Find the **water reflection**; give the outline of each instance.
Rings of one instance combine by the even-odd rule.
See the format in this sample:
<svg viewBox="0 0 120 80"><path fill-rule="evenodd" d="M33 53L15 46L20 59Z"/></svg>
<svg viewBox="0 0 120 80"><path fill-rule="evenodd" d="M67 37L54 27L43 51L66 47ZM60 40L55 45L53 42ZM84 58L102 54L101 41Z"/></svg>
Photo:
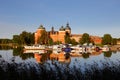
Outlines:
<svg viewBox="0 0 120 80"><path fill-rule="evenodd" d="M104 52L104 56L107 57L111 57L112 56L112 52L110 51L106 51L108 52Z"/></svg>
<svg viewBox="0 0 120 80"><path fill-rule="evenodd" d="M0 46L0 50L9 50L13 48L11 46L1 45Z"/></svg>
<svg viewBox="0 0 120 80"><path fill-rule="evenodd" d="M14 48L13 51L13 56L18 56L22 58L22 60L25 60L29 58L33 58L34 56L34 54L32 53L27 54L23 54L23 48L21 47L17 47L19 48Z"/></svg>
<svg viewBox="0 0 120 80"><path fill-rule="evenodd" d="M87 58L89 58L89 54L91 53L85 53L87 54L82 54L82 57L86 59Z"/></svg>
<svg viewBox="0 0 120 80"><path fill-rule="evenodd" d="M80 57L86 59L90 57L91 56L97 56L101 54L105 55L104 56L104 57L108 57L108 58L112 56L112 53L115 53L115 51L113 52L109 51L105 52L100 51L98 52L93 51L91 54L90 52L84 53L66 53L63 51L59 52L55 51L50 51L36 50L29 50L23 51L23 48L19 47L21 48L17 48L13 49L13 56L20 56L23 60L31 58L35 58L35 60L39 63L43 63L47 61L48 60L53 60L51 61L56 60L60 62L64 62L69 61L72 59L70 58L76 57Z"/></svg>
<svg viewBox="0 0 120 80"><path fill-rule="evenodd" d="M44 63L48 60L50 60L54 62L55 60L61 62L66 62L64 63L69 62L70 62L70 58L71 59L69 54L65 54L62 52L58 54L54 53L47 53L41 54L37 53L33 53L34 55L35 60L39 63L43 64Z"/></svg>
<svg viewBox="0 0 120 80"><path fill-rule="evenodd" d="M43 63L49 59L50 54L48 53L41 54L37 53L34 53L34 57L38 63Z"/></svg>
<svg viewBox="0 0 120 80"><path fill-rule="evenodd" d="M26 55L26 57L30 58L29 54L33 54L35 56L31 56L35 58L35 59L38 63L42 63L42 64L47 61L49 60L54 61L55 60L59 62L63 62L61 63L65 62L66 64L66 62L70 63L71 62L71 58L78 57L78 58L89 59L91 55L92 56L97 56L103 54L101 55L105 55L103 56L109 58L113 55L111 54L116 52L106 51L108 52L101 52L103 51L88 53L90 52L86 53L81 53L83 54L79 53L66 53L62 51L62 52L51 51L44 53L41 54L41 52L37 52L33 51L30 53L24 53L24 55L22 52L20 56L25 56ZM34 52L36 53L31 53L33 52ZM28 54L28 57L27 55Z"/></svg>
<svg viewBox="0 0 120 80"><path fill-rule="evenodd" d="M90 80L119 80L120 70L120 52L98 52L79 54L81 53L72 53L74 54L61 52L59 53L54 53L53 51L49 51L43 54L38 53L40 52L32 53L23 53L23 49L21 48L15 48L17 49L0 51L0 80L49 80Z"/></svg>

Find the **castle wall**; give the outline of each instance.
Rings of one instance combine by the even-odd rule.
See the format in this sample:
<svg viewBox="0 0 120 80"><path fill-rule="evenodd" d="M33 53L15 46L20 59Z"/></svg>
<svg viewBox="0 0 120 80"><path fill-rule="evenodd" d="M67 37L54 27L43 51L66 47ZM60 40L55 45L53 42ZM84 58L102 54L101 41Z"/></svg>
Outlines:
<svg viewBox="0 0 120 80"><path fill-rule="evenodd" d="M91 36L92 42L93 40L95 44L101 44L102 42L102 38L101 38L97 36Z"/></svg>
<svg viewBox="0 0 120 80"><path fill-rule="evenodd" d="M49 36L54 40L52 41L56 42L58 41L58 34L53 34Z"/></svg>
<svg viewBox="0 0 120 80"><path fill-rule="evenodd" d="M78 41L79 43L79 41L82 37L82 35L75 34L71 36L71 39L75 39L77 43Z"/></svg>
<svg viewBox="0 0 120 80"><path fill-rule="evenodd" d="M38 44L38 41L41 35L42 31L44 31L44 29L37 29L37 31L36 31L34 36L35 38L35 44Z"/></svg>
<svg viewBox="0 0 120 80"><path fill-rule="evenodd" d="M102 42L102 38L101 38L97 36L90 36L92 41L94 41L95 44L101 44ZM82 35L75 34L71 36L71 39L75 39L78 43L79 41L82 37Z"/></svg>
<svg viewBox="0 0 120 80"><path fill-rule="evenodd" d="M49 34L51 38L52 38L54 42L58 41L62 41L60 42L65 43L65 41L64 37L66 33L66 32L70 33L71 37L71 39L75 39L78 43L80 38L81 39L82 38L82 34L71 34L71 30L67 30L65 31L53 31L51 32L50 30ZM44 29L37 29L37 30L34 36L35 36L35 44L37 44L42 32ZM102 40L103 39L97 36L91 36L91 40L94 41L95 44L101 44Z"/></svg>
<svg viewBox="0 0 120 80"><path fill-rule="evenodd" d="M69 30L65 30L65 32L69 32L67 33L71 34L71 31Z"/></svg>
<svg viewBox="0 0 120 80"><path fill-rule="evenodd" d="M62 42L63 43L65 43L64 36L65 38L65 31L59 31L58 40Z"/></svg>

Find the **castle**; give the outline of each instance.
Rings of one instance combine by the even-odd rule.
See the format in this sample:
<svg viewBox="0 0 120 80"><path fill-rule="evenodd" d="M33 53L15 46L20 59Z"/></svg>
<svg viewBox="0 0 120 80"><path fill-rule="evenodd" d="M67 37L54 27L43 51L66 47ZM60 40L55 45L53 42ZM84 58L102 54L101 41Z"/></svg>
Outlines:
<svg viewBox="0 0 120 80"><path fill-rule="evenodd" d="M73 39L75 39L78 43L79 41L82 37L82 34L71 34L71 29L69 25L69 23L67 23L65 29L62 25L59 30L60 31L55 31L53 26L51 29L51 31L47 31L47 32L51 38L52 38L54 42L61 41L59 42L65 43L65 41L64 37L66 34L66 32L70 34L70 38ZM45 26L44 28L41 24L40 26L35 33L34 37L35 35L35 44L38 44L38 41L41 35L42 31L46 31L45 28ZM95 44L101 44L102 40L102 38L98 36L90 36L91 40L94 41Z"/></svg>

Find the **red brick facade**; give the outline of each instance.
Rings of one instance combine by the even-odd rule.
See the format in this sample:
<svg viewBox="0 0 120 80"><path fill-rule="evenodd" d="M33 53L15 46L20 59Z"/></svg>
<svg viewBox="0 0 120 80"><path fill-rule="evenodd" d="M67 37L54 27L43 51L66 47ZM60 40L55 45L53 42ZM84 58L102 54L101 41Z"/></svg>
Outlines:
<svg viewBox="0 0 120 80"><path fill-rule="evenodd" d="M79 39L83 38L82 37L82 34L71 34L71 28L70 28L68 23L64 29L63 25L59 30L60 31L54 31L54 28L52 27L51 31L48 31L49 34L51 38L52 38L54 42L59 41L63 43L65 43L64 37L67 31L71 36L71 39L75 39L78 43ZM37 30L35 33L35 44L38 44L38 39L40 38L41 34L42 31L46 29L41 25ZM101 44L102 40L102 38L98 36L90 36L92 41L94 41L95 44Z"/></svg>

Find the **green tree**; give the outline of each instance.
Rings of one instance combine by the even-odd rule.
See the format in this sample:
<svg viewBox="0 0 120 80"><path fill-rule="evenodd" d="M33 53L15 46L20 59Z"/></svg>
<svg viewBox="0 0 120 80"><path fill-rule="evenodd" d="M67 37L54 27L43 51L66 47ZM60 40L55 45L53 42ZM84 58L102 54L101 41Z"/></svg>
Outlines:
<svg viewBox="0 0 120 80"><path fill-rule="evenodd" d="M20 36L18 35L13 35L13 43L20 44L21 44Z"/></svg>
<svg viewBox="0 0 120 80"><path fill-rule="evenodd" d="M27 33L28 32L24 31L20 34L20 38L21 44L26 44L27 40L28 42L27 37Z"/></svg>
<svg viewBox="0 0 120 80"><path fill-rule="evenodd" d="M71 44L70 34L67 32L65 34L65 43L70 44Z"/></svg>
<svg viewBox="0 0 120 80"><path fill-rule="evenodd" d="M45 30L41 32L41 35L39 39L38 43L42 44L46 44L47 42L47 38L48 36L46 31Z"/></svg>
<svg viewBox="0 0 120 80"><path fill-rule="evenodd" d="M90 37L88 33L84 33L82 37L79 41L80 44L88 43L92 42L90 40Z"/></svg>
<svg viewBox="0 0 120 80"><path fill-rule="evenodd" d="M28 35L29 33L29 37L28 37L30 41L29 43L32 44L34 44L35 40L34 42L35 38L34 40L34 33L29 32Z"/></svg>
<svg viewBox="0 0 120 80"><path fill-rule="evenodd" d="M54 42L54 44L62 44L62 42L61 41L58 41Z"/></svg>
<svg viewBox="0 0 120 80"><path fill-rule="evenodd" d="M12 43L12 40L10 39L0 39L0 44L5 44Z"/></svg>
<svg viewBox="0 0 120 80"><path fill-rule="evenodd" d="M112 38L110 34L104 34L102 42L103 45L111 45L112 41Z"/></svg>
<svg viewBox="0 0 120 80"><path fill-rule="evenodd" d="M38 41L38 43L43 44L47 44L52 45L53 43L53 41L49 34L48 34L45 30L41 32L41 35Z"/></svg>
<svg viewBox="0 0 120 80"><path fill-rule="evenodd" d="M26 45L30 44L33 44L34 42L34 34L30 32L23 31L20 35L13 35L13 43L24 44L28 44Z"/></svg>
<svg viewBox="0 0 120 80"><path fill-rule="evenodd" d="M73 45L77 45L78 43L78 41L77 43L75 39L71 39L72 46Z"/></svg>
<svg viewBox="0 0 120 80"><path fill-rule="evenodd" d="M116 45L117 44L117 40L118 39L114 38L112 40L112 45Z"/></svg>
<svg viewBox="0 0 120 80"><path fill-rule="evenodd" d="M48 41L48 45L53 45L54 43L52 38L50 37Z"/></svg>

